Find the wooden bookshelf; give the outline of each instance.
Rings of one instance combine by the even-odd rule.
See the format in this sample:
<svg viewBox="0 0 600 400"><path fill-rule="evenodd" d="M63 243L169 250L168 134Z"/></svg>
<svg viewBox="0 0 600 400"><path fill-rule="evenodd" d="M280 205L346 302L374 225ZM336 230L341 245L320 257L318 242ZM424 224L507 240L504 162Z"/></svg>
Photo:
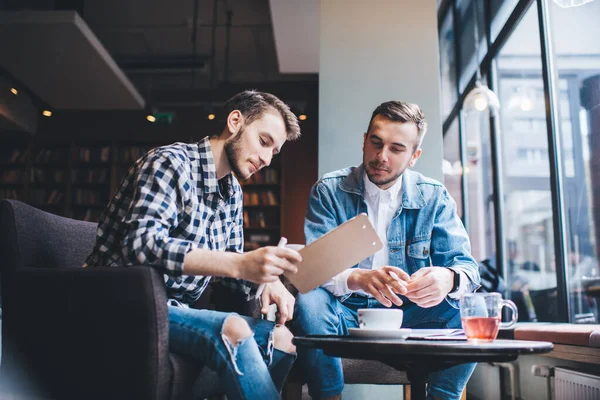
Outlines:
<svg viewBox="0 0 600 400"><path fill-rule="evenodd" d="M187 137L164 134L146 135L155 128L148 125L148 131L132 129L130 135L121 127L118 135L102 125L104 120L89 123L82 119L77 121L76 127L58 125L51 130L44 129L36 136L10 138L0 140L0 199L7 198L19 200L51 213L76 219L97 222L109 201L118 189L124 176L137 159L155 147L172 143L176 141L187 142L199 141L201 137ZM244 207L245 215L244 234L246 250L266 245L276 245L283 234L292 243L303 243L303 220L310 186L316 179L316 168L307 154L316 153L316 146L307 134L303 139L297 142L286 144L281 155L275 158L270 166L260 171L248 180L240 182L244 192ZM283 191L285 175L293 177L294 185Z"/></svg>
<svg viewBox="0 0 600 400"><path fill-rule="evenodd" d="M81 220L98 221L104 209L115 192L129 167L140 157L151 148L168 143L142 143L111 141L94 141L64 140L46 141L31 137L21 141L3 141L0 152L0 199L16 199L48 212Z"/></svg>
<svg viewBox="0 0 600 400"><path fill-rule="evenodd" d="M277 158L269 167L265 168L251 176L248 180L240 182L243 188L244 208L244 236L245 240L244 245L245 251L252 250L267 245L276 245L280 238L281 234L281 190L282 186L281 173L281 162Z"/></svg>
<svg viewBox="0 0 600 400"><path fill-rule="evenodd" d="M0 198L23 200L27 198L27 166L30 159L30 145L27 141L19 140L12 140L3 143L4 145L0 146Z"/></svg>

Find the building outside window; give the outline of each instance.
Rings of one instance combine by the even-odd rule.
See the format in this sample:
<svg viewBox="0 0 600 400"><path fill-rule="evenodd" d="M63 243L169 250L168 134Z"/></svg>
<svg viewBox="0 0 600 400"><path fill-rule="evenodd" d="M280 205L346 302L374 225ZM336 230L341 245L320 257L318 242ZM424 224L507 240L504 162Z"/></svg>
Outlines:
<svg viewBox="0 0 600 400"><path fill-rule="evenodd" d="M559 321L567 319L575 323L595 323L599 322L600 277L598 250L600 246L600 165L600 147L600 47L599 0L574 8L561 8L551 1L491 0L477 3L480 10L480 56L477 61L473 31L473 0L454 0L443 3L440 15L440 41L442 81L452 82L452 70L459 86L443 85L445 172L446 183L457 202L465 202L465 215L475 257L478 261L503 259L500 271L506 281L506 295L518 304L521 321ZM474 115L454 110L456 104L461 105L469 89L477 65L492 77L491 86L499 96L501 106L496 121L487 114ZM552 118L557 122L558 166L562 178L560 196L556 195L557 180L553 180L553 148L549 146L546 83L552 81L555 103ZM459 15L453 26L461 45L453 58L451 45L442 43L443 38L448 38L452 23L451 15ZM548 19L544 14L543 21L549 29L550 40L541 41L538 1L548 7ZM560 215L565 222L564 241L556 233ZM464 165L460 168L459 144L461 137L465 144ZM567 256L566 265L554 255L557 244ZM503 257L499 257L496 238L497 232L502 232ZM543 70L554 66L555 79L544 79ZM465 175L465 187L456 179L455 170ZM496 189L492 183L495 170L502 184ZM542 55L543 44L552 61L547 65ZM444 65L458 59L458 70L452 65ZM487 65L482 61L486 55L491 62ZM500 192L500 205L494 202ZM555 216L555 208L563 213ZM558 275L564 269L564 279ZM490 131L490 121L495 124Z"/></svg>
<svg viewBox="0 0 600 400"><path fill-rule="evenodd" d="M444 157L442 167L443 167L444 183L450 194L457 204L457 212L461 219L463 218L462 179L463 167L462 169L460 154L460 147L458 123L458 119L455 119L444 137Z"/></svg>
<svg viewBox="0 0 600 400"><path fill-rule="evenodd" d="M564 9L550 1L550 33L554 49L554 63L559 95L559 114L562 157L561 164L564 176L564 187L565 213L568 262L566 266L567 288L570 295L569 314L572 322L598 322L598 293L594 289L600 280L598 265L598 249L600 241L600 151L600 78L600 25L600 1L594 1L580 6Z"/></svg>

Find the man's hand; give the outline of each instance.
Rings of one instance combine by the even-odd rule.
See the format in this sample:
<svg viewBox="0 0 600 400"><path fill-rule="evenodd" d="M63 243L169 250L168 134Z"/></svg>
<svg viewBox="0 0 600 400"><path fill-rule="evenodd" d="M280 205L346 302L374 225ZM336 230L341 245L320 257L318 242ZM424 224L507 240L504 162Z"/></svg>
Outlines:
<svg viewBox="0 0 600 400"><path fill-rule="evenodd" d="M261 296L261 302L262 304L261 313L265 315L268 313L269 307L272 304L276 304L278 309L278 315L277 324L283 324L293 318L293 314L295 302L295 298L287 289L280 280L274 282L266 285Z"/></svg>
<svg viewBox="0 0 600 400"><path fill-rule="evenodd" d="M386 266L375 270L355 269L348 278L348 287L352 290L361 290L372 295L382 304L387 307L391 307L393 302L396 306L401 306L403 302L396 294L404 295L407 291L406 286L411 279L406 272L399 268L390 266Z"/></svg>
<svg viewBox="0 0 600 400"><path fill-rule="evenodd" d="M437 305L443 301L453 287L453 271L448 268L442 267L426 267L417 271L410 277L411 281L407 287L406 297L419 306L425 308L429 308Z"/></svg>
<svg viewBox="0 0 600 400"><path fill-rule="evenodd" d="M245 253L241 256L236 266L236 271L235 278L242 279L257 283L269 283L278 281L280 275L286 271L293 273L297 273L297 266L303 259L297 251L286 248L280 248L272 246L268 246L256 250Z"/></svg>

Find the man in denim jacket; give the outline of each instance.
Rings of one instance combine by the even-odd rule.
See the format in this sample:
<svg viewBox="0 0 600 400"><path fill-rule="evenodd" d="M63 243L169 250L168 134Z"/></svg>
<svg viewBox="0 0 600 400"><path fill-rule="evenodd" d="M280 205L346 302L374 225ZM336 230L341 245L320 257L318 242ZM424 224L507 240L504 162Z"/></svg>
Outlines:
<svg viewBox="0 0 600 400"><path fill-rule="evenodd" d="M471 255L469 238L456 212L456 204L442 184L409 169L414 166L422 151L420 146L427 127L423 112L417 105L398 101L382 103L373 113L363 143L363 163L357 167L343 169L327 174L315 184L312 190L305 222L305 234L307 244L360 213L367 213L384 245L376 254L331 279L319 288L297 298L297 332L301 334L348 334L348 328L358 327L357 310L361 308L394 307L404 310L403 328L461 328L458 301L460 294L477 290L480 280L477 263ZM299 358L312 398L340 398L343 387L342 360L324 355L323 350L299 349ZM459 399L476 364L471 363L453 367L430 375L427 398Z"/></svg>

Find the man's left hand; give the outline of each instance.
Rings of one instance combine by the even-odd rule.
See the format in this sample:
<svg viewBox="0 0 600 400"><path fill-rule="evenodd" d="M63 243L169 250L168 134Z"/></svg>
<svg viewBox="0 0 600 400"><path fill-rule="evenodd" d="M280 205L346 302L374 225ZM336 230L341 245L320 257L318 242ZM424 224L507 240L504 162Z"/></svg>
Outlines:
<svg viewBox="0 0 600 400"><path fill-rule="evenodd" d="M443 267L427 267L419 270L412 275L410 282L407 286L407 292L405 296L410 300L419 306L425 308L429 308L440 304L452 289L453 285L453 273L450 269Z"/></svg>
<svg viewBox="0 0 600 400"><path fill-rule="evenodd" d="M283 324L292 319L294 310L295 300L294 296L290 293L280 280L276 281L268 284L267 283L261 296L261 302L262 304L261 313L265 315L268 313L269 307L272 304L276 304L278 309L278 315L277 324Z"/></svg>

